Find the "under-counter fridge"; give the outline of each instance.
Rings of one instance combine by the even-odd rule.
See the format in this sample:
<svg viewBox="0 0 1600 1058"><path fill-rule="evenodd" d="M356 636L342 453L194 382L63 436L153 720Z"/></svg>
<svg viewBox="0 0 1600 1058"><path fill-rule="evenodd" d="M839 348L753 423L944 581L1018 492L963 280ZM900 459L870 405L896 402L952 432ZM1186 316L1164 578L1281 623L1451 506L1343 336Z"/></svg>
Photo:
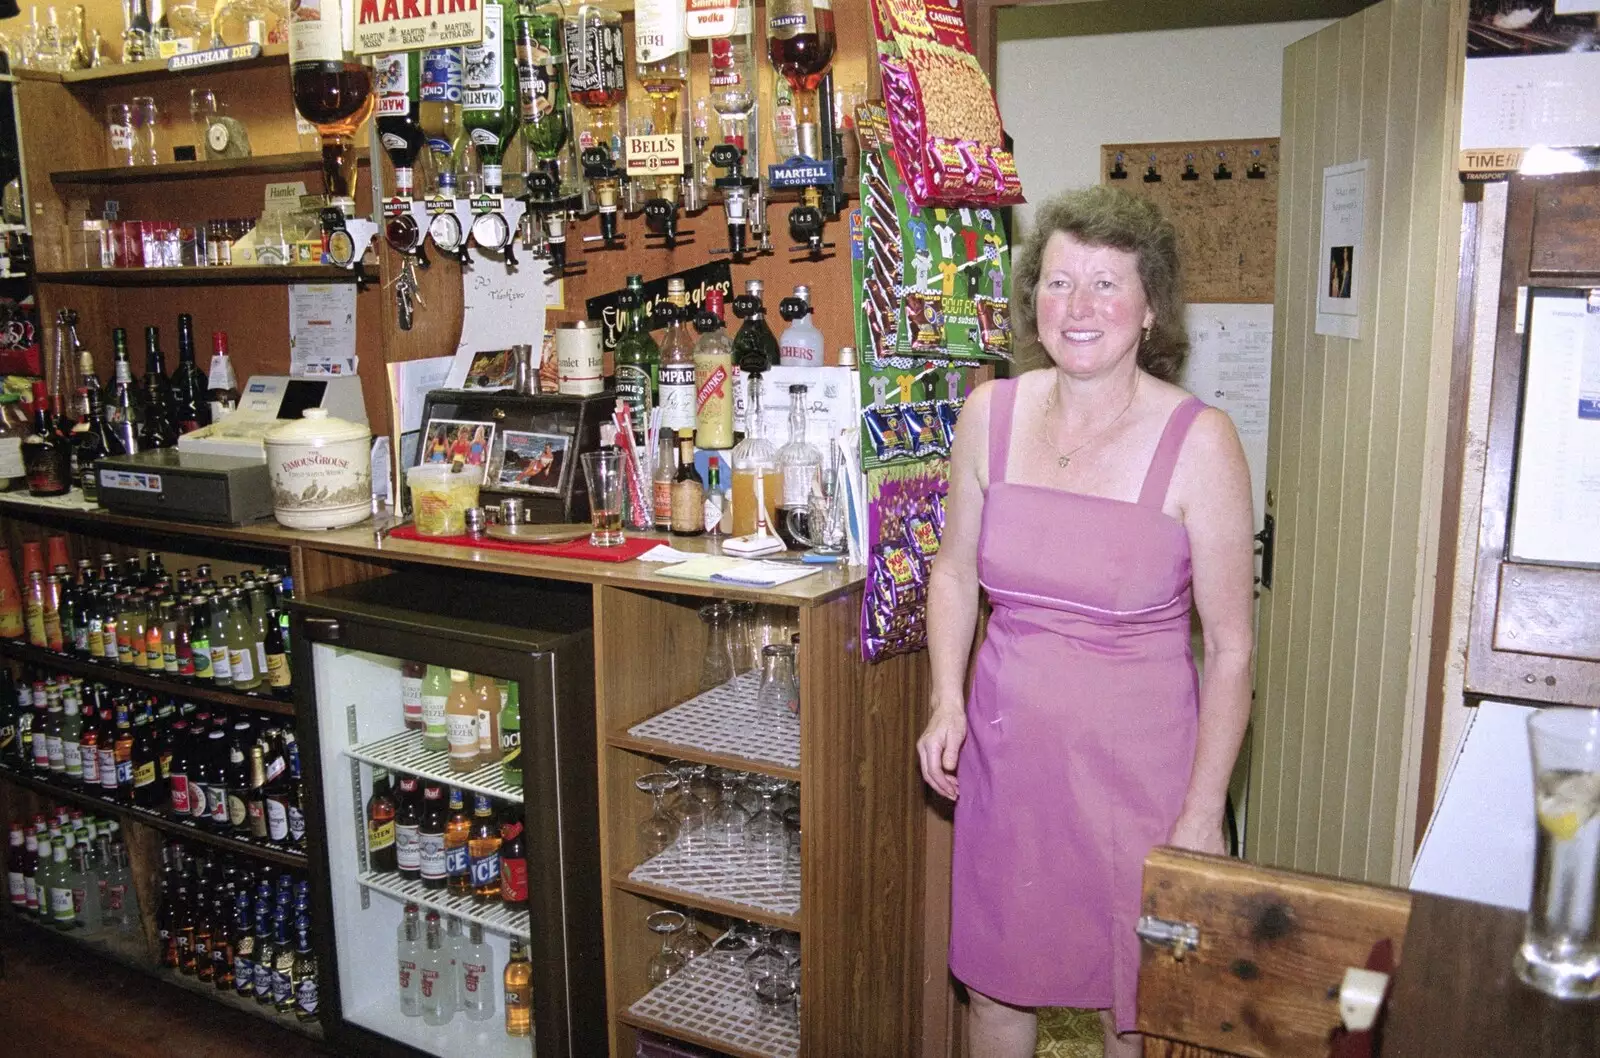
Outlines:
<svg viewBox="0 0 1600 1058"><path fill-rule="evenodd" d="M330 1044L376 1054L425 1054L451 1058L538 1058L604 1055L606 1035L593 686L592 595L588 587L411 566L373 580L334 589L295 603L292 629L299 731L304 732L312 853L324 1024ZM497 686L502 707L514 689L520 724L521 783L509 781L500 756L515 739L497 731L499 754L484 746L476 761L463 756L463 712L452 703L455 743L438 750L439 672L468 689ZM509 865L489 856L492 832L513 836L520 822L525 856ZM508 986L514 1010L530 1009L531 1034L511 1035L507 1018ZM506 984L505 971L518 941L528 950L516 969L529 983ZM471 821L471 856L462 850L456 795ZM436 798L447 798L448 841L442 855ZM375 788L397 805L395 819L385 823L383 799L373 808ZM497 869L507 875L500 896L486 895ZM486 744L492 720L512 720L505 712L478 720ZM525 863L526 902L516 899L525 885L511 875ZM422 796L422 808L408 812L402 799Z"/></svg>

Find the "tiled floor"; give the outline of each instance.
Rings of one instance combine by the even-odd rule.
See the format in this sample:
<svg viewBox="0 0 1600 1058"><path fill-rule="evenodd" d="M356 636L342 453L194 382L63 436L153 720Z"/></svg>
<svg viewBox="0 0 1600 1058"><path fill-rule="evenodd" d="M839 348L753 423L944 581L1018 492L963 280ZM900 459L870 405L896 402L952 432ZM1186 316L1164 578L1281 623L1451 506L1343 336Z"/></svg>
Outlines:
<svg viewBox="0 0 1600 1058"><path fill-rule="evenodd" d="M1101 1024L1096 1012L1065 1009L1046 1009L1039 1012L1039 1040L1035 1058L1101 1058L1103 1051Z"/></svg>

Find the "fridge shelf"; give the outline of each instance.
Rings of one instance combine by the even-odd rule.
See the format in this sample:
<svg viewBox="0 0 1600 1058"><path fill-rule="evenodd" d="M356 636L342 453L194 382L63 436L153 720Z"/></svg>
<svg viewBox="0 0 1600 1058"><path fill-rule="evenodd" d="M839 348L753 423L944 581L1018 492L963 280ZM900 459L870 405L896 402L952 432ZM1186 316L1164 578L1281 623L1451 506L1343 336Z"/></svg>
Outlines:
<svg viewBox="0 0 1600 1058"><path fill-rule="evenodd" d="M760 673L748 672L629 728L625 737L611 739L614 745L657 755L676 755L713 764L726 763L798 781L800 764L800 718L785 711L780 716L762 716L755 705Z"/></svg>
<svg viewBox="0 0 1600 1058"><path fill-rule="evenodd" d="M726 849L715 848L686 852L680 842L635 867L626 878L645 893L690 903L707 902L707 910L750 916L754 912L762 913L762 921L796 930L801 890L799 865L786 863L776 876L765 872L746 848Z"/></svg>
<svg viewBox="0 0 1600 1058"><path fill-rule="evenodd" d="M421 733L413 729L406 729L384 738L347 747L344 751L346 755L373 765L410 774L517 804L523 803L522 790L505 781L501 764L497 762L466 773L450 770L448 752L423 748Z"/></svg>
<svg viewBox="0 0 1600 1058"><path fill-rule="evenodd" d="M471 896L451 893L448 889L427 889L421 881L404 878L393 872L362 871L359 879L361 884L380 891L401 901L415 903L421 907L481 924L486 929L508 936L531 939L528 910L511 908L499 902L481 903Z"/></svg>
<svg viewBox="0 0 1600 1058"><path fill-rule="evenodd" d="M620 1018L628 1024L744 1058L792 1058L800 1052L799 1012L792 1006L774 1009L759 1007L742 968L702 955L632 1004Z"/></svg>

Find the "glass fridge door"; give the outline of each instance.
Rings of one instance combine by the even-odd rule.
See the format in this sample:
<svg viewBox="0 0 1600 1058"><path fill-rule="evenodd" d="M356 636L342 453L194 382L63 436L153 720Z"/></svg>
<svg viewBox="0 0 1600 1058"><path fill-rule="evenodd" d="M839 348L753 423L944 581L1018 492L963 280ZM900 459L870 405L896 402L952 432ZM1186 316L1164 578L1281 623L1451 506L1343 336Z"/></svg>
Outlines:
<svg viewBox="0 0 1600 1058"><path fill-rule="evenodd" d="M592 667L588 630L545 634L546 643L487 643L449 612L409 613L398 623L313 598L301 609L297 650L310 661L315 762L328 875L325 906L331 919L329 1024L334 1035L352 1026L444 1058L525 1058L537 1052L564 1055L604 1053L604 1042L587 1039L585 1006L604 994L600 966L570 957L574 948L598 947L599 906L568 898L566 879L599 893L598 865L569 859L563 829L584 824L583 801L594 806L592 697L581 694ZM569 740L591 763L562 776L545 732L560 729L564 711ZM552 783L588 788L588 798L526 796Z"/></svg>

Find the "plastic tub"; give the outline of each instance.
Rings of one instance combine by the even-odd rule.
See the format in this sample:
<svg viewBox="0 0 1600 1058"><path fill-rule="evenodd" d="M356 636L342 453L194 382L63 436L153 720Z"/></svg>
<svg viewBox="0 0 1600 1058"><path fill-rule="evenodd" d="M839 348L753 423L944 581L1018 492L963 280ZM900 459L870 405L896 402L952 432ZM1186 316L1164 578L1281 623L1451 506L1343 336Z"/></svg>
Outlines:
<svg viewBox="0 0 1600 1058"><path fill-rule="evenodd" d="M454 474L449 465L425 464L408 468L407 475L415 527L419 534L437 536L459 535L465 532L465 513L467 509L478 506L481 468L468 467Z"/></svg>

